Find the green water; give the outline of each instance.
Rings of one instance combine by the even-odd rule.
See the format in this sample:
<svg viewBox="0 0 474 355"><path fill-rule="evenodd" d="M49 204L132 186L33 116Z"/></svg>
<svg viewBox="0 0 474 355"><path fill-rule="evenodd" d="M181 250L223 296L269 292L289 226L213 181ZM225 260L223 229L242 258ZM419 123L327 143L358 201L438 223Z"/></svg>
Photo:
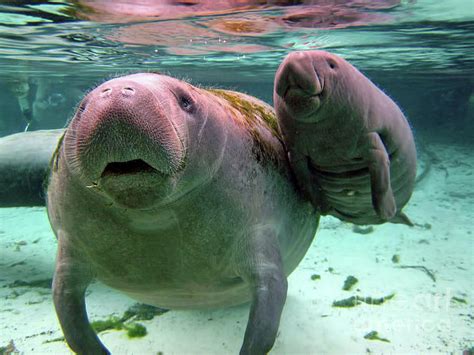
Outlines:
<svg viewBox="0 0 474 355"><path fill-rule="evenodd" d="M128 7L124 16L119 1L116 6L103 6L104 1L76 2L59 1L43 2L5 2L0 7L0 99L5 115L0 118L0 135L25 129L12 82L30 86L26 94L34 112L32 129L59 127L64 125L84 91L113 76L140 71L160 71L201 84L235 88L249 92L271 102L274 72L284 56L292 50L324 49L339 54L355 65L394 97L406 111L414 127L423 127L439 121L433 128L446 125L446 114L455 116L472 131L472 121L459 116L472 115L472 93L474 69L474 6L471 0L441 1L420 0L416 1L323 1L303 1L301 6L275 6L270 2L248 8L233 7L220 1L217 10L202 1L193 6L174 5L172 1L154 11L142 6ZM413 103L414 94L420 99Z"/></svg>

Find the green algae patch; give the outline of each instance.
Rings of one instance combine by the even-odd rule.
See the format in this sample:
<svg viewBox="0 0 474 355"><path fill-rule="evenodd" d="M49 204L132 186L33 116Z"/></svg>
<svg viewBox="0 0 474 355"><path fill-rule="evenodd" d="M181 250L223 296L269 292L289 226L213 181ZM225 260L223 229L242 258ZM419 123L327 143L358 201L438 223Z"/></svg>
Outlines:
<svg viewBox="0 0 474 355"><path fill-rule="evenodd" d="M347 277L342 288L343 290L347 291L351 290L354 285L358 283L358 279L355 277L351 275Z"/></svg>
<svg viewBox="0 0 474 355"><path fill-rule="evenodd" d="M123 329L123 322L120 318L116 317L111 317L109 318L104 320L100 320L94 321L90 324L96 333L100 333L105 331L114 329L115 330L119 330Z"/></svg>
<svg viewBox="0 0 474 355"><path fill-rule="evenodd" d="M392 257L391 261L394 263L398 264L400 261L400 256L398 254L394 254Z"/></svg>
<svg viewBox="0 0 474 355"><path fill-rule="evenodd" d="M314 274L312 275L311 276L311 280L315 281L316 280L320 280L321 278L322 277L318 274Z"/></svg>
<svg viewBox="0 0 474 355"><path fill-rule="evenodd" d="M252 153L257 161L263 165L270 163L274 165L280 172L284 169L281 165L279 152L278 150L282 145L276 141L283 142L274 111L262 103L251 101L255 99L250 97L246 98L244 94L227 90L215 89L208 89L207 91L216 96L221 98L227 102L231 110L231 116L236 124L241 127L249 134L253 144Z"/></svg>
<svg viewBox="0 0 474 355"><path fill-rule="evenodd" d="M107 330L126 330L128 337L132 338L143 337L148 333L145 326L139 323L125 324L121 318L116 317L112 317L105 320L100 320L92 322L91 325L95 332L99 333L103 332Z"/></svg>
<svg viewBox="0 0 474 355"><path fill-rule="evenodd" d="M467 301L463 298L458 297L454 296L451 299L452 303L453 302L464 304L467 304Z"/></svg>
<svg viewBox="0 0 474 355"><path fill-rule="evenodd" d="M346 299L335 301L334 301L332 305L333 307L337 307L348 308L353 307L360 304L362 302L358 300L358 296L353 296Z"/></svg>
<svg viewBox="0 0 474 355"><path fill-rule="evenodd" d="M136 323L137 320L150 320L159 315L165 314L168 310L148 305L136 303L127 309L121 317L110 317L104 320L98 320L91 322L91 326L97 334L108 330L126 330L128 337L133 338L144 337L147 333L146 327L140 323Z"/></svg>
<svg viewBox="0 0 474 355"><path fill-rule="evenodd" d="M352 296L348 298L336 301L333 302L332 306L334 307L349 308L354 307L361 304L361 303L365 303L371 305L380 305L387 301L388 300L392 299L395 295L396 294L391 294L389 295L384 297L378 298L368 297Z"/></svg>
<svg viewBox="0 0 474 355"><path fill-rule="evenodd" d="M147 329L143 324L135 322L138 320L150 320L157 316L167 312L169 310L144 304L136 303L127 309L121 317L113 316L103 320L98 320L91 322L91 326L97 334L110 330L126 330L128 338L137 338L147 336ZM61 341L64 341L64 337L57 338L45 341L44 343L49 343Z"/></svg>
<svg viewBox="0 0 474 355"><path fill-rule="evenodd" d="M208 91L226 100L233 107L240 112L249 125L255 125L258 121L257 116L261 119L276 137L281 137L276 117L273 110L268 110L265 106L247 100L239 93L231 91L219 89L209 89Z"/></svg>
<svg viewBox="0 0 474 355"><path fill-rule="evenodd" d="M146 327L139 323L135 323L126 327L128 337L133 338L144 337L146 334L147 336L147 331Z"/></svg>
<svg viewBox="0 0 474 355"><path fill-rule="evenodd" d="M379 336L377 331L372 331L368 333L364 336L364 339L372 340L376 340L386 342L390 342L390 340L383 338Z"/></svg>

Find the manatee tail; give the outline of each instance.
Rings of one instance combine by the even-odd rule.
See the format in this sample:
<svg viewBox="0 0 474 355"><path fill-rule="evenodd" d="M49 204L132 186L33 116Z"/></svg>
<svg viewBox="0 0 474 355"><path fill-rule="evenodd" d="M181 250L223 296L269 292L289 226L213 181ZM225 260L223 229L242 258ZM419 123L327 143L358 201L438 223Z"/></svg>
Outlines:
<svg viewBox="0 0 474 355"><path fill-rule="evenodd" d="M49 165L51 158L59 140L63 134L63 129L56 130L48 130L24 132L11 135L0 138L0 207L22 207L45 206L45 196L44 185L49 175Z"/></svg>

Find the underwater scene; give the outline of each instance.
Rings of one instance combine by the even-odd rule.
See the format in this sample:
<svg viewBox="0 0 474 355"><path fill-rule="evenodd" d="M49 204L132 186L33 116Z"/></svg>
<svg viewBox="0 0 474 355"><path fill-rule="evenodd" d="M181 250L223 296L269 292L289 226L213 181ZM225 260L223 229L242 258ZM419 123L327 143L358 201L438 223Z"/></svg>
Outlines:
<svg viewBox="0 0 474 355"><path fill-rule="evenodd" d="M474 2L470 0L215 0L143 0L131 1L84 0L18 1L0 1L0 354L380 354L474 354Z"/></svg>

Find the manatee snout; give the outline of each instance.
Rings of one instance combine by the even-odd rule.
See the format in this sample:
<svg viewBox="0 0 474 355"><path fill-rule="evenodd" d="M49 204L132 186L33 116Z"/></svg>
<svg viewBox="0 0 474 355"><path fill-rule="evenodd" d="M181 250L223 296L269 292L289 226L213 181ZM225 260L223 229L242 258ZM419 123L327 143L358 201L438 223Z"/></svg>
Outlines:
<svg viewBox="0 0 474 355"><path fill-rule="evenodd" d="M65 149L67 158L73 170L86 179L86 183L99 187L115 197L126 192L130 195L130 188L136 195L139 191L148 193L163 181L179 171L185 159L184 139L186 135L183 131L185 125L174 111L171 98L171 93L164 88L158 89L149 83L124 77L106 82L92 91L85 97L72 121L65 139Z"/></svg>
<svg viewBox="0 0 474 355"><path fill-rule="evenodd" d="M276 91L279 96L284 97L288 94L290 90L299 90L303 93L309 96L318 95L322 92L322 83L313 62L307 60L308 53L304 52L290 53L281 64L276 76Z"/></svg>
<svg viewBox="0 0 474 355"><path fill-rule="evenodd" d="M274 98L277 106L283 104L292 117L299 121L311 123L317 121L317 117L316 113L322 104L327 94L327 89L325 85L326 78L336 74L338 64L331 54L324 51L304 51L291 53L287 56L278 69L275 79Z"/></svg>

